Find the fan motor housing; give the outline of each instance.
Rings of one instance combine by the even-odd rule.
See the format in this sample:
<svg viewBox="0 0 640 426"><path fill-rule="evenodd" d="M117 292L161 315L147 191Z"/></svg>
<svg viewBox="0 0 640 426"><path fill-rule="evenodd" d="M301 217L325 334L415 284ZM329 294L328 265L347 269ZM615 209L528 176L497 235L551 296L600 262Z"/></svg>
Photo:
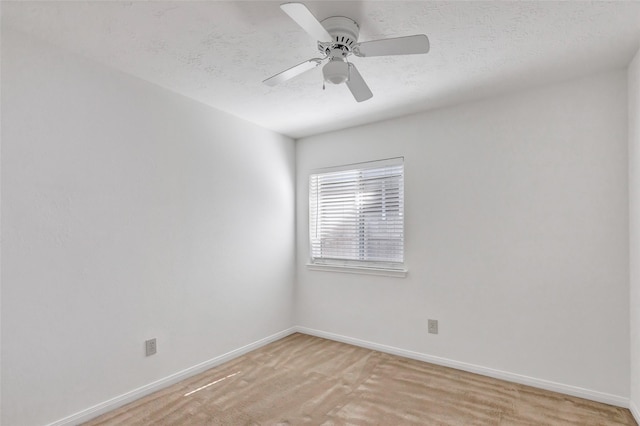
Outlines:
<svg viewBox="0 0 640 426"><path fill-rule="evenodd" d="M327 43L318 43L318 49L323 53L327 53L333 49L338 48L350 52L357 42L359 34L359 25L351 19L346 17L337 16L324 19L321 23L333 39L330 45Z"/></svg>

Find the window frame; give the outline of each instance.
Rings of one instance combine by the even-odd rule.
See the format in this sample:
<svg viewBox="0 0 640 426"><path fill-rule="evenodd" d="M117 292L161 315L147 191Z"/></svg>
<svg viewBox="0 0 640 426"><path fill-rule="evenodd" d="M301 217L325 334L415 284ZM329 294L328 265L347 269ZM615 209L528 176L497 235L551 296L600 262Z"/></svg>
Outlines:
<svg viewBox="0 0 640 426"><path fill-rule="evenodd" d="M405 176L404 157L395 157L386 159L354 163L338 166L311 170L308 177L308 219L309 255L307 268L313 270L391 276L396 277L405 277L407 273L406 263L405 242L406 212L404 208L404 188ZM402 262L395 262L368 260L340 259L331 258L313 257L313 247L312 227L313 223L312 214L314 214L312 206L312 179L318 175L369 169L379 169L387 166L402 166L399 193L401 197L400 204L402 223L401 232ZM364 238L358 240L362 242Z"/></svg>

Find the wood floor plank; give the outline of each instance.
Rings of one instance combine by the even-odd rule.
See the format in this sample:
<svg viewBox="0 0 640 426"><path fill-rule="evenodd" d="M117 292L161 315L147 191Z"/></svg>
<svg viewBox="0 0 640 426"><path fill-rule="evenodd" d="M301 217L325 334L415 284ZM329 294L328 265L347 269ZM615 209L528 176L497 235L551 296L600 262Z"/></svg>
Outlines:
<svg viewBox="0 0 640 426"><path fill-rule="evenodd" d="M625 409L396 356L311 336L297 333L284 338L87 422L86 426L130 425L135 426L159 425L163 426L186 425L376 425L498 426L522 425L637 426L631 414Z"/></svg>

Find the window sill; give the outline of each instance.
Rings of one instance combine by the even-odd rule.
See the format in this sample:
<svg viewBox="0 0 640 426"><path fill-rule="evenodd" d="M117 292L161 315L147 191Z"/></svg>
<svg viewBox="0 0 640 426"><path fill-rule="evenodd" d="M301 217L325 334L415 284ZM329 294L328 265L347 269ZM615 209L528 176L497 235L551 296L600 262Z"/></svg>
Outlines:
<svg viewBox="0 0 640 426"><path fill-rule="evenodd" d="M373 275L394 277L405 278L408 272L406 269L401 269L364 267L356 266L339 265L313 264L306 264L307 270L334 272L358 274Z"/></svg>

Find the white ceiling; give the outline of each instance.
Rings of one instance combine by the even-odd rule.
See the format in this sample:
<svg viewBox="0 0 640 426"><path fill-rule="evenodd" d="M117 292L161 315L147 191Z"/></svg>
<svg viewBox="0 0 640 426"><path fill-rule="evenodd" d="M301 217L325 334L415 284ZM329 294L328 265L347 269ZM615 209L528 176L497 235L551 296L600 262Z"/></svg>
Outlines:
<svg viewBox="0 0 640 426"><path fill-rule="evenodd" d="M10 2L2 1L2 24L43 39L265 127L296 138L484 97L504 92L626 66L640 45L640 1L596 2L570 1L559 2L537 1L411 1L309 1L304 3L319 20L335 15L351 17L361 25L360 41L425 33L430 37L430 54L376 58L352 58L375 95L371 100L358 104L344 85L322 87L321 69L317 68L273 89L261 83L265 78L317 55L316 42L294 23L278 6L280 2L263 1L221 2L158 2L78 1Z"/></svg>

